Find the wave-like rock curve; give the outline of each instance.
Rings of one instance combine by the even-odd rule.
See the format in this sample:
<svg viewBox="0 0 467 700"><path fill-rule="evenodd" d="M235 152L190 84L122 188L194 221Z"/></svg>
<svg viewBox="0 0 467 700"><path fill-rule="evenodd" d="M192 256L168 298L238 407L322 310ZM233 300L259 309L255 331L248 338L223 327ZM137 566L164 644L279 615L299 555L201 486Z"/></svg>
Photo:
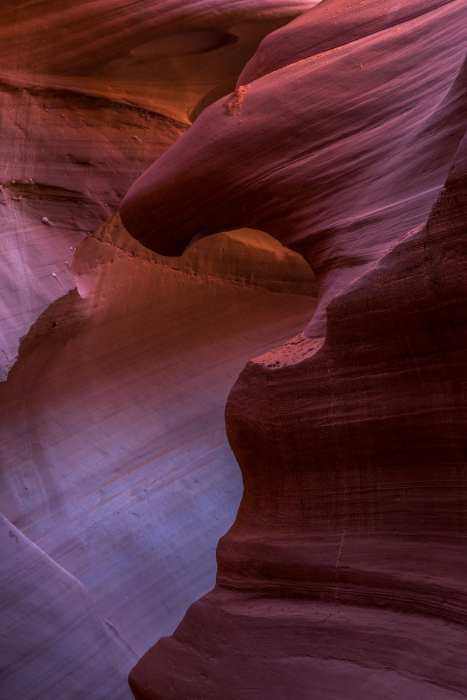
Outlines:
<svg viewBox="0 0 467 700"><path fill-rule="evenodd" d="M294 61L239 88L229 101L211 106L185 137L132 187L121 209L129 231L157 249L181 251L192 236L211 234L219 224L256 223L305 255L320 283L319 314L303 336L247 364L227 399L226 417L228 438L242 470L245 489L235 524L219 543L217 587L191 607L177 630L146 653L129 676L137 700L265 699L393 698L451 700L465 697L467 531L465 414L466 306L467 128L465 66L466 4L454 1L422 7L419 12L376 27L325 54ZM327 10L353 11L351 4L330 0L296 21L297 37ZM210 222L191 193L196 190L195 171L210 203ZM155 206L163 215L155 226L148 215ZM164 224L166 215L176 218L173 234ZM179 196L187 199L186 210L179 211ZM372 15L375 4L358 3ZM266 42L270 50L282 30ZM399 3L411 11L418 3ZM437 61L428 61L435 45ZM294 22L285 31L293 37Z"/></svg>

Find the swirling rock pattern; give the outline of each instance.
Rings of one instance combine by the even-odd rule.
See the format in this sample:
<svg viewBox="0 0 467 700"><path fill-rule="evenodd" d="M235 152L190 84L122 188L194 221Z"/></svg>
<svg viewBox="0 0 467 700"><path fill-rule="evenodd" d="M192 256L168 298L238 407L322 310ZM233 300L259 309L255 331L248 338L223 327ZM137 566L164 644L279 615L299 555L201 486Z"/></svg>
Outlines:
<svg viewBox="0 0 467 700"><path fill-rule="evenodd" d="M264 36L315 4L317 0L189 0L146 0L135 2L127 0L48 0L44 2L22 0L13 4L1 2L0 47L0 98L2 141L0 148L0 219L2 227L2 263L0 274L2 304L0 334L0 382L5 379L17 355L20 339L49 304L75 287L71 267L72 251L87 235L115 213L130 184L182 134L206 105L232 90L240 72Z"/></svg>
<svg viewBox="0 0 467 700"><path fill-rule="evenodd" d="M2 626L0 688L1 700L66 700L128 698L127 672L139 654L178 624L189 604L212 587L215 573L214 548L219 537L232 523L242 490L239 471L227 442L222 413L228 390L246 360L298 333L315 307L316 280L304 260L259 231L233 231L195 246L177 261L156 256L130 239L115 212L130 183L182 135L208 104L233 90L238 75L265 35L317 3L313 0L269 0L224 2L21 0L14 4L1 2L0 45L0 99L1 111L0 216L3 243L0 265L0 507L6 517L1 524L0 608Z"/></svg>
<svg viewBox="0 0 467 700"><path fill-rule="evenodd" d="M338 41L315 54L302 58L301 36L313 32L315 12L321 18L320 5L269 38L269 47L280 41L281 33L296 31L297 41L288 40L289 65L264 75L238 90L235 109L232 114L232 99L215 103L199 117L189 132L136 181L122 203L121 216L130 233L165 254L179 254L192 237L245 226L266 231L308 259L320 282L320 303L307 335L323 336L326 304L337 293L383 254L384 250L407 231L425 221L465 130L466 71L461 69L465 56L465 4L454 1L412 19L340 45ZM354 3L327 2L328 34L332 33L336 16L347 15L351 22ZM436 40L436 61L429 61ZM374 3L359 3L359 8L374 7ZM292 60L296 44L299 60Z"/></svg>
<svg viewBox="0 0 467 700"><path fill-rule="evenodd" d="M69 626L69 615L79 615L83 622L75 641L86 648L76 661L83 673L80 696L123 698L130 692L125 679L133 660L163 635L172 632L191 603L213 587L215 580L215 547L220 536L232 525L243 487L237 465L228 445L224 425L224 404L230 387L247 359L299 332L316 306L313 273L302 258L259 231L232 232L197 242L182 258L163 258L147 250L130 238L116 216L81 244L74 257L73 269L77 287L51 305L35 323L21 345L18 359L0 390L1 510L28 539L33 551L41 552L93 599L95 620L57 595L54 611L57 650L53 647L54 633L44 625L48 654L33 624L26 647L19 636L2 688L2 699L46 697L55 687L61 698L80 698L75 686L67 684L67 654L75 655L75 646L58 631ZM131 660L117 647L113 652L122 667L117 677L96 685L95 665L105 652L104 637L90 632L97 624L99 614L118 630L124 650L128 646ZM1 602L10 613L15 561L0 572ZM34 678L47 674L47 683L38 686ZM32 663L23 665L32 648L36 650ZM112 672L102 665L103 677ZM27 569L27 548L22 566ZM50 585L44 582L43 598Z"/></svg>
<svg viewBox="0 0 467 700"><path fill-rule="evenodd" d="M129 232L160 251L180 252L192 237L213 233L218 226L256 225L304 254L317 274L320 290L317 313L302 336L247 364L230 394L226 411L227 435L242 470L245 489L235 524L219 543L217 584L213 591L192 606L175 633L148 651L130 674L130 685L137 700L280 699L428 698L451 700L466 697L467 451L464 426L467 308L465 278L467 219L466 5L461 2L399 2L393 14L385 3L380 17L373 2L353 3L329 0L269 38L244 74L252 76L232 97L208 108L186 135L133 185L120 210ZM315 53L304 57L316 18L318 28ZM333 36L332 24L341 30L343 41ZM150 215L157 208L157 225Z"/></svg>

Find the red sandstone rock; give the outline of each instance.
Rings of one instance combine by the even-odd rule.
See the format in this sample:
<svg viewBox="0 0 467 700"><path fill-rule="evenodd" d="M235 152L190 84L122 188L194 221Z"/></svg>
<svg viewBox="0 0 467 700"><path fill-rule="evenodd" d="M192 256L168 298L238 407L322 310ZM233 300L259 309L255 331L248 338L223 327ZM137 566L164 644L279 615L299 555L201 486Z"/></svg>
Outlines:
<svg viewBox="0 0 467 700"><path fill-rule="evenodd" d="M7 234L2 267L2 378L13 364L19 337L54 299L23 341L18 361L1 389L2 509L43 551L6 520L2 521L1 615L7 640L2 690L8 699L128 697L121 681L134 653L101 617L105 613L138 651L175 625L188 603L212 585L212 546L231 519L240 487L224 437L221 416L223 396L246 359L298 332L312 313L311 276L301 261L260 234L230 233L200 241L179 260L161 258L129 240L117 217L81 245L70 273L75 245L114 211L130 182L196 121L193 127L132 188L121 210L130 232L157 251L179 255L193 239L240 226L264 229L309 260L320 282L320 305L305 333L248 363L230 395L226 413L229 438L243 471L245 494L234 526L219 544L217 588L191 607L177 631L146 654L130 675L134 694L146 700L355 699L453 700L465 696L465 493L464 382L466 163L466 80L466 7L460 0L385 2L329 0L268 38L234 85L239 71L263 35L316 2L96 2L18 2L3 9L0 40L3 229ZM457 150L458 154L445 189L435 201Z"/></svg>
<svg viewBox="0 0 467 700"><path fill-rule="evenodd" d="M4 380L16 357L20 339L46 307L75 286L70 270L72 249L113 214L132 182L188 128L191 119L213 100L232 91L238 75L264 36L315 4L317 0L239 0L232 2L205 0L140 0L134 3L127 0L48 0L44 2L20 0L2 7L0 27L0 98L2 141L0 148L0 217L3 243L0 276L2 303L0 334L0 381ZM48 219L48 228L41 224L43 216Z"/></svg>
<svg viewBox="0 0 467 700"><path fill-rule="evenodd" d="M408 10L419 7L417 17L357 39L326 55L303 60L300 34L326 11L352 9L352 4L330 1L297 21L298 62L254 80L245 91L208 109L189 132L135 184L123 204L122 215L129 231L157 249L179 251L192 237L231 224L259 225L305 255L320 279L321 315L303 336L247 364L230 394L226 410L227 435L242 470L245 490L235 524L219 543L216 589L190 608L177 630L146 653L129 676L136 700L242 700L310 700L460 699L466 696L467 535L465 414L467 201L467 132L465 65L467 10L464 2L433 3L426 13L419 3L400 3ZM194 199L200 196L195 172L209 204L210 220ZM162 218L153 226L147 216L156 206ZM263 55L275 56L272 36ZM165 216L176 224L169 233Z"/></svg>
<svg viewBox="0 0 467 700"><path fill-rule="evenodd" d="M113 214L132 181L188 128L191 122L212 100L233 90L239 73L264 36L314 4L316 0L156 1L101 0L22 0L3 4L0 25L0 221L2 232L0 271L0 505L6 516L1 528L0 625L2 630L0 695L3 700L127 699L131 694L125 675L137 654L175 627L189 604L212 586L215 572L214 549L219 536L231 525L241 492L240 474L225 437L223 409L228 390L246 360L298 332L315 306L313 275L302 259L260 233L231 233L197 244L183 260L164 261L133 242L114 219L96 235L90 234Z"/></svg>
<svg viewBox="0 0 467 700"><path fill-rule="evenodd" d="M300 37L308 35L320 6L287 27L291 33L296 24L298 60L251 83L232 114L222 100L206 110L185 135L135 182L122 203L121 216L131 235L164 254L179 254L193 237L244 226L266 231L306 257L315 272L321 287L319 307L307 335L320 336L324 331L326 304L347 284L377 260L390 243L426 219L466 128L466 68L459 74L465 55L466 3L455 0L417 18L337 47L332 52L301 59ZM327 2L329 6L352 13L353 3ZM289 41L289 58L291 62L296 42ZM333 31L332 13L328 33ZM431 60L436 43L436 60Z"/></svg>
<svg viewBox="0 0 467 700"><path fill-rule="evenodd" d="M227 423L230 442L242 468L245 492L235 524L217 548L219 569L216 589L192 607L173 637L160 641L139 663L130 676L136 698L202 698L278 698L391 698L462 698L465 694L467 536L465 454L465 432L463 423L466 308L465 272L467 196L467 139L426 226L406 236L328 307L328 328L324 345L316 342L308 357L279 367L268 358L249 363L228 398Z"/></svg>
<svg viewBox="0 0 467 700"><path fill-rule="evenodd" d="M249 357L283 341L303 327L315 307L313 273L302 258L259 231L231 232L198 242L180 259L163 258L149 251L129 237L116 217L81 244L75 255L73 269L78 287L51 305L36 322L20 346L20 354L5 383L0 384L0 456L2 464L0 510L69 578L80 582L96 606L95 612L115 626L124 643L139 655L163 635L173 632L189 605L215 585L215 544L232 523L243 491L240 474L224 433L224 403L235 378ZM48 672L47 689L56 688L63 698L77 698L66 684L68 671L64 661L79 642L86 645L78 658L94 680L96 658L106 654L102 636L91 634L97 623L77 610L83 619L73 644L68 639L44 658L34 624L26 648L21 637L9 659L4 698L16 700L20 688L34 688L36 673ZM92 698L125 697L122 681L135 659L117 651L112 652L121 657L122 673L86 693ZM11 564L0 577L1 625L8 627L12 606ZM65 603L58 596L54 611L57 634L68 618ZM43 600L54 583L53 571L39 598Z"/></svg>

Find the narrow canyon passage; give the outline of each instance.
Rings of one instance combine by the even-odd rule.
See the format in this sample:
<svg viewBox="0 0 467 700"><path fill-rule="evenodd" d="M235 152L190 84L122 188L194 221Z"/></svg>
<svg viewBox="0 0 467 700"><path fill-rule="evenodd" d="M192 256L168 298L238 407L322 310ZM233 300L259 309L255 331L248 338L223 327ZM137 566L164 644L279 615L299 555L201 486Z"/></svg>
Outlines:
<svg viewBox="0 0 467 700"><path fill-rule="evenodd" d="M0 222L2 234L0 349L0 509L3 515L0 583L3 639L0 681L2 698L130 698L127 675L139 656L162 635L172 633L190 604L214 585L216 542L233 522L242 491L241 476L226 439L223 414L227 393L247 360L300 332L315 307L317 281L305 261L260 231L232 231L195 244L182 259L161 258L132 241L114 212L133 180L183 134L207 105L234 89L236 78L264 36L316 2L217 3L215 21L206 3L184 3L68 2L41 3L22 2L3 8L0 29L0 91L1 111Z"/></svg>
<svg viewBox="0 0 467 700"><path fill-rule="evenodd" d="M467 536L465 410L466 247L467 9L464 2L347 3L327 0L267 38L239 78L235 93L204 111L188 132L132 185L119 210L130 234L159 253L181 254L191 237L239 226L264 229L308 260L318 279L318 309L301 336L247 364L230 392L226 410L227 436L242 472L245 489L235 522L218 544L216 588L191 606L174 634L162 639L142 657L129 676L136 700L238 700L242 698L312 700L458 699L465 698Z"/></svg>
<svg viewBox="0 0 467 700"><path fill-rule="evenodd" d="M3 4L0 25L0 224L1 230L0 293L0 700L267 700L459 700L466 697L467 605L466 339L467 103L467 5L464 0L116 0L21 0Z"/></svg>
<svg viewBox="0 0 467 700"><path fill-rule="evenodd" d="M224 433L224 405L231 385L249 358L295 335L307 322L315 304L315 277L304 260L261 232L246 231L220 234L195 244L182 258L162 258L133 243L116 217L80 245L73 263L78 288L54 303L36 322L21 346L19 357L6 382L0 385L2 484L0 509L16 526L55 561L81 581L91 593L99 611L140 654L161 635L173 632L189 604L214 585L214 546L233 521L241 494L241 478Z"/></svg>

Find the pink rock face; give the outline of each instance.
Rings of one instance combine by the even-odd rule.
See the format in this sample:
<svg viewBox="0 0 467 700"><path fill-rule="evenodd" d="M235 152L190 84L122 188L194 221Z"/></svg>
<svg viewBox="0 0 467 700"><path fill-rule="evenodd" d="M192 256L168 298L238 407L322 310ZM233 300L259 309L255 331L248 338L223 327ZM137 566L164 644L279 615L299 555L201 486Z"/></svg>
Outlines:
<svg viewBox="0 0 467 700"><path fill-rule="evenodd" d="M115 211L132 182L180 137L207 105L233 90L240 72L265 35L316 4L315 0L161 2L29 0L3 6L0 27L0 97L2 137L0 148L0 223L3 235L0 268L0 597L0 700L80 700L129 699L128 672L142 652L176 627L190 604L214 586L215 550L218 539L232 524L242 493L241 476L225 435L224 404L231 386L246 361L299 333L316 306L316 279L303 258L260 231L231 231L198 243L177 260L152 253L130 238Z"/></svg>
<svg viewBox="0 0 467 700"><path fill-rule="evenodd" d="M304 255L317 274L320 287L318 310L304 335L248 363L230 393L226 410L227 435L242 472L245 490L235 524L219 543L217 584L213 591L192 606L177 630L146 653L129 676L136 700L284 699L305 700L410 699L457 700L466 696L467 452L464 423L467 309L465 276L467 229L466 5L462 2L399 3L392 14L385 3L379 17L376 3L346 3L329 0L269 38L243 74L251 77L228 99L209 107L185 136L134 184L120 210L128 231L159 251L177 253L194 237L239 224L261 227ZM304 56L317 17L317 53ZM334 22L342 33L342 43L331 36ZM352 31L352 11L359 26ZM285 45L288 59L281 65Z"/></svg>
<svg viewBox="0 0 467 700"><path fill-rule="evenodd" d="M139 700L457 700L466 697L467 493L465 421L467 180L467 6L465 0L93 0L22 0L4 4L0 26L0 213L3 247L0 263L0 609L0 700L128 700L132 693Z"/></svg>
<svg viewBox="0 0 467 700"><path fill-rule="evenodd" d="M122 202L121 216L130 233L165 254L180 254L192 237L243 226L264 230L307 258L320 282L320 303L307 335L318 337L324 334L326 304L354 278L362 273L394 242L412 228L425 222L465 130L465 69L459 73L465 56L465 5L461 2L446 2L432 12L420 12L416 18L393 26L392 15L384 15L391 26L346 44L335 40L327 50L302 58L301 38L313 32L315 13L324 34L322 14L327 6L328 33L332 35L335 17L347 16L347 24L352 21L354 3L326 2L269 38L270 55L275 42L281 43L281 33L296 31L297 41L288 40L289 64L264 76L239 88L236 97L220 101L206 110L182 139L138 179ZM358 18L368 4L374 13L374 3L362 3ZM436 40L436 61L430 60Z"/></svg>

